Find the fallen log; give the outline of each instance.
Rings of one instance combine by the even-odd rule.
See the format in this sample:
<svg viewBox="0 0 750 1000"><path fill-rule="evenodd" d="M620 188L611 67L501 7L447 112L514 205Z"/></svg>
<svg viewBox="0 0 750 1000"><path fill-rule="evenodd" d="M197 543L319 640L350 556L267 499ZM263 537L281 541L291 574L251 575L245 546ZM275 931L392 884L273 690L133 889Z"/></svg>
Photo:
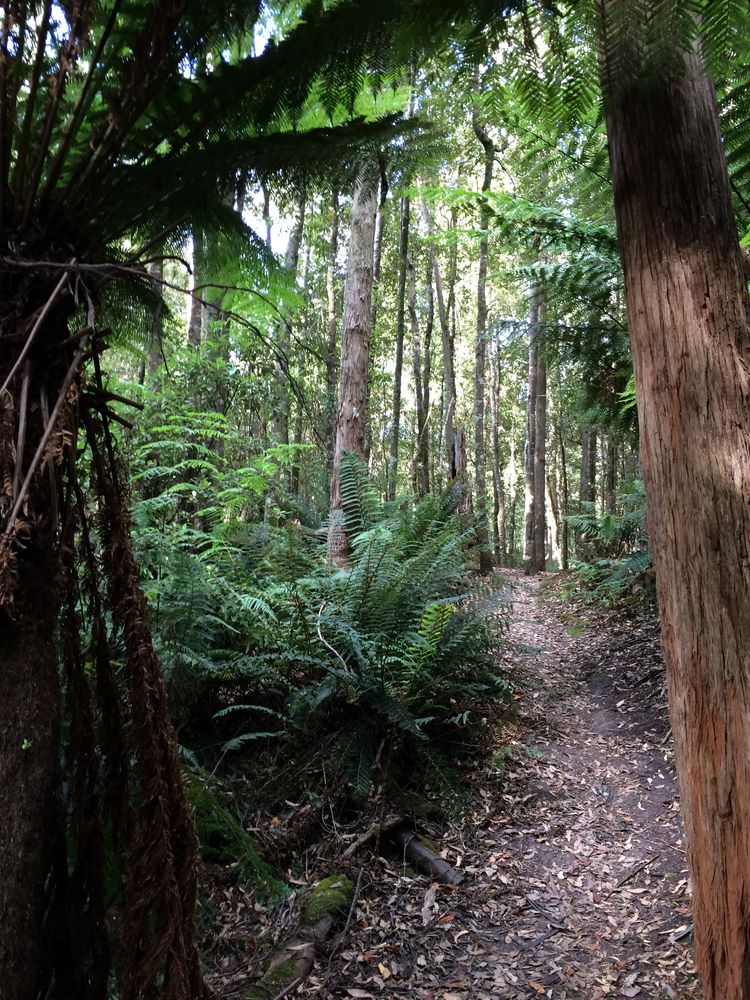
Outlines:
<svg viewBox="0 0 750 1000"><path fill-rule="evenodd" d="M414 863L417 868L442 883L458 885L464 881L464 875L439 856L422 841L413 831L403 828L396 831L393 836L407 858Z"/></svg>

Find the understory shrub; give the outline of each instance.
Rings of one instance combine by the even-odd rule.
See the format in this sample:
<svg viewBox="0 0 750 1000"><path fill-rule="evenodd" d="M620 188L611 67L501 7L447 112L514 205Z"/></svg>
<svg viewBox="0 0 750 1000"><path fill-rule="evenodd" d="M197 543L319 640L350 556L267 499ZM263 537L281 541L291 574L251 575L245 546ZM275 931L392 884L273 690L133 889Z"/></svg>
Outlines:
<svg viewBox="0 0 750 1000"><path fill-rule="evenodd" d="M436 796L456 799L456 762L481 749L488 740L487 707L491 701L509 703L507 687L494 664L510 611L510 591L500 576L478 579L473 572L476 532L470 519L457 513L457 496L449 495L386 504L377 497L357 459L347 455L342 472L342 492L352 553L347 569L337 569L327 562L323 526L275 488L273 512L261 522L239 515L237 505L210 519L185 509L185 491L175 490L169 475L163 492L156 477L149 478L150 496L136 503L137 538L154 620L157 645L170 687L174 716L187 762L221 772L247 768L278 775L271 785L274 793L312 795L311 770L340 787L354 803L367 797L376 787L428 789ZM164 507L179 497L181 516L170 522Z"/></svg>
<svg viewBox="0 0 750 1000"><path fill-rule="evenodd" d="M653 571L645 528L646 505L643 481L638 478L618 498L619 513L597 513L594 503L585 503L582 513L569 515L567 519L591 553L590 561L578 561L573 564L572 571L562 588L563 596L582 595L595 602L612 605L630 597L653 599Z"/></svg>

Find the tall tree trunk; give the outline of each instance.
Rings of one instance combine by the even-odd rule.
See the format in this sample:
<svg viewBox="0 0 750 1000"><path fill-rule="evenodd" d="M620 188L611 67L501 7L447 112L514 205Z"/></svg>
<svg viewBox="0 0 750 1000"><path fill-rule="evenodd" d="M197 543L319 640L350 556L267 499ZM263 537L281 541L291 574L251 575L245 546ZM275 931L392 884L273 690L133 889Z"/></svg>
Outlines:
<svg viewBox="0 0 750 1000"><path fill-rule="evenodd" d="M543 326L545 306L543 294L539 289L538 319L537 330L535 337L537 358L536 396L535 403L534 472L534 568L536 572L543 572L546 567L546 451L547 381L545 344Z"/></svg>
<svg viewBox="0 0 750 1000"><path fill-rule="evenodd" d="M591 433L590 429L585 427L581 429L581 452L579 486L579 507L582 512L585 509L584 504L593 500L593 490L590 478L590 474L591 464L590 460L591 444Z"/></svg>
<svg viewBox="0 0 750 1000"><path fill-rule="evenodd" d="M377 174L374 163L370 169L363 171L355 188L351 213L349 253L345 286L339 396L331 493L328 539L329 557L339 565L346 565L350 544L345 528L341 491L341 463L345 451L364 456L367 421L366 409L371 327L371 304L373 284L375 220L377 207Z"/></svg>
<svg viewBox="0 0 750 1000"><path fill-rule="evenodd" d="M401 403L401 387L403 368L403 355L405 331L407 282L410 217L410 198L404 195L401 200L397 302L395 361L394 370L392 417L392 430L389 450L386 495L388 500L395 499L399 455Z"/></svg>
<svg viewBox="0 0 750 1000"><path fill-rule="evenodd" d="M481 236L479 250L475 352L475 388L474 411L476 509L480 554L480 569L489 570L486 488L485 403L486 343L488 312L486 294L486 283L488 264L490 209L485 199L481 205L480 220ZM482 191L485 196L491 191L495 153L495 145L483 125L475 108L473 114L473 130L484 151L484 171ZM494 493L496 505L498 493L495 487Z"/></svg>
<svg viewBox="0 0 750 1000"><path fill-rule="evenodd" d="M605 500L607 513L615 515L617 506L616 474L617 462L617 448L616 441L613 431L607 435L606 465L605 490Z"/></svg>
<svg viewBox="0 0 750 1000"><path fill-rule="evenodd" d="M289 484L290 492L295 495L299 494L300 484L301 465L300 450L295 450L289 473ZM303 444L304 421L304 409L298 399L295 412L293 444L299 445Z"/></svg>
<svg viewBox="0 0 750 1000"><path fill-rule="evenodd" d="M560 568L565 571L569 566L569 527L567 519L569 512L569 487L567 463L567 456L563 428L562 405L559 392L561 381L560 371L558 366L557 374L558 396L557 418L555 422L555 429L558 447L560 466L560 492L561 538L560 543L561 557Z"/></svg>
<svg viewBox="0 0 750 1000"><path fill-rule="evenodd" d="M670 79L621 89L608 95L607 126L617 222L636 379L642 462L648 502L648 527L656 574L671 716L693 890L696 955L707 1000L749 1000L750 991L750 687L748 683L750 620L750 307L739 248L714 90L695 52L689 52ZM606 52L608 2L599 4L601 49ZM610 79L606 61L601 69L605 83Z"/></svg>
<svg viewBox="0 0 750 1000"><path fill-rule="evenodd" d="M455 481L456 475L455 432L456 384L454 364L454 344L450 326L451 305L454 296L453 281L450 281L448 305L444 295L441 271L434 239L434 221L425 201L423 201L423 212L430 241L430 256L435 300L441 333L443 365L443 396L440 456L445 478L448 482ZM449 268L449 278L453 277L453 269Z"/></svg>
<svg viewBox="0 0 750 1000"><path fill-rule="evenodd" d="M546 475L546 500L549 513L551 549L551 557L558 567L562 567L562 525L556 477L552 471Z"/></svg>
<svg viewBox="0 0 750 1000"><path fill-rule="evenodd" d="M192 233L192 268L193 272L192 281L193 294L189 301L188 326L187 334L189 344L196 349L200 347L206 324L206 311L203 301L207 290L202 287L205 277L205 237L203 232L200 228L194 227Z"/></svg>
<svg viewBox="0 0 750 1000"><path fill-rule="evenodd" d="M289 378L291 355L291 319L286 315L278 325L275 337L277 355L275 365L274 392L274 408L271 426L271 432L274 443L289 444L289 429L290 395ZM294 223L290 233L284 260L284 268L292 281L296 278L299 266L299 257L304 227L305 209L305 198L304 193L300 199Z"/></svg>
<svg viewBox="0 0 750 1000"><path fill-rule="evenodd" d="M270 209L270 191L265 183L261 181L261 190L263 198L262 217L265 224L265 242L268 250L272 252L272 227Z"/></svg>
<svg viewBox="0 0 750 1000"><path fill-rule="evenodd" d="M326 367L326 414L325 439L328 444L328 472L329 488L332 474L335 444L336 392L338 377L337 325L338 318L336 292L336 277L338 250L339 224L339 209L338 192L334 189L332 195L332 218L327 271L326 272L327 322L328 327L325 363Z"/></svg>
<svg viewBox="0 0 750 1000"><path fill-rule="evenodd" d="M428 425L430 410L431 343L434 320L434 299L432 285L432 269L430 264L426 276L427 312L424 342L422 342L416 304L416 280L414 263L410 255L407 260L408 296L408 305L413 353L413 374L416 402L416 440L413 463L413 481L415 493L420 497L426 495L430 488L430 455Z"/></svg>
<svg viewBox="0 0 750 1000"><path fill-rule="evenodd" d="M535 287L532 292L529 331L527 421L526 440L524 458L525 501L524 506L524 543L523 552L524 568L527 573L533 573L535 569L535 559L536 555L534 535L536 525L535 510L535 466L536 444L537 394L538 364L539 357L538 344L538 335L540 308L540 299L539 288Z"/></svg>
<svg viewBox="0 0 750 1000"><path fill-rule="evenodd" d="M491 405L491 430L490 434L493 488L493 529L495 558L501 566L505 565L507 549L505 515L504 483L500 463L500 440L499 407L500 401L499 344L490 353L491 389L490 395Z"/></svg>
<svg viewBox="0 0 750 1000"><path fill-rule="evenodd" d="M58 800L60 701L55 633L58 599L55 586L57 561L52 540L52 528L48 518L46 525L36 525L31 542L18 552L18 580L13 613L0 608L0 661L2 665L3 695L0 701L0 794L4 806L0 832L0 969L3 996L11 1000L34 998L44 987L51 943L44 921L47 899L47 885L52 873L55 844L60 835L62 802Z"/></svg>

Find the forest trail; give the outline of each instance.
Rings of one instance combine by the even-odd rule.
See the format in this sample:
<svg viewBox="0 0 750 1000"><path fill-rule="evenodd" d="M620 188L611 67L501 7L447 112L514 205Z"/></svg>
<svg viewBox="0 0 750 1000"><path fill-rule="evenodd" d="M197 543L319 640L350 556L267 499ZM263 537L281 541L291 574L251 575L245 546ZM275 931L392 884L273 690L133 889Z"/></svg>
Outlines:
<svg viewBox="0 0 750 1000"><path fill-rule="evenodd" d="M467 873L460 888L432 886L391 869L363 892L345 945L311 981L305 994L333 997L413 997L422 1000L479 1000L548 997L560 1000L598 1000L607 997L638 997L642 1000L695 1000L700 994L692 965L688 885L665 705L656 622L634 622L612 613L586 613L585 620L568 605L561 608L540 598L539 579L511 573L515 589L514 612L507 662L517 684L518 717L498 732L499 755L476 791L474 823L446 837L443 854Z"/></svg>

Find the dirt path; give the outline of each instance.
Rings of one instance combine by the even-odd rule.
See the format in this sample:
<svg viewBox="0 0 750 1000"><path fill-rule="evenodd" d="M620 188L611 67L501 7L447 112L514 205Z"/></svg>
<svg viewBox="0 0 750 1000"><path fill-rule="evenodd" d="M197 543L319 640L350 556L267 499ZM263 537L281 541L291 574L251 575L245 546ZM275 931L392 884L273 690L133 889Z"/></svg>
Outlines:
<svg viewBox="0 0 750 1000"><path fill-rule="evenodd" d="M538 600L538 582L517 574L514 620L507 665L516 671L519 693L517 721L498 733L498 755L478 790L474 822L445 841L443 854L468 874L461 889L437 888L391 869L363 892L345 948L317 969L304 994L328 997L413 997L419 1000L479 1000L542 997L589 1000L611 997L675 1000L699 997L690 957L690 923L687 878L664 705L656 628L609 615L561 622L558 610Z"/></svg>

